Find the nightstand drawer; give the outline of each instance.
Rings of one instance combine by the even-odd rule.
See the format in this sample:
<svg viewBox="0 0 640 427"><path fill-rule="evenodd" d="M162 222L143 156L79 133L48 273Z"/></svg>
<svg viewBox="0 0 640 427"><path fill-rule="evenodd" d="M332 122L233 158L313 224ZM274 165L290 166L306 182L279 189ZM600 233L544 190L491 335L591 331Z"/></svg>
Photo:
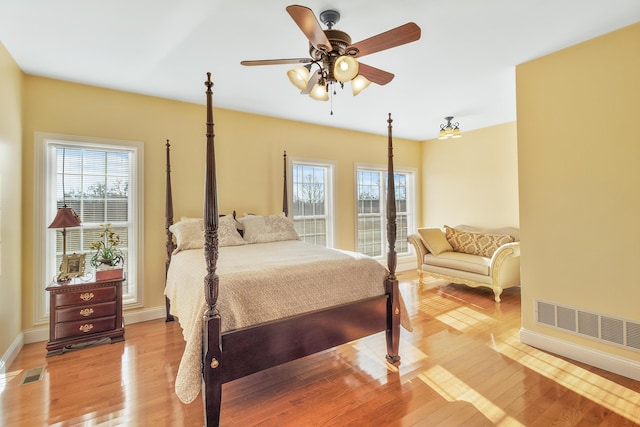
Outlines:
<svg viewBox="0 0 640 427"><path fill-rule="evenodd" d="M110 302L95 304L74 307L58 309L55 314L56 320L55 318L56 323L87 319L88 320L102 317L115 316L116 312L116 301L110 301Z"/></svg>
<svg viewBox="0 0 640 427"><path fill-rule="evenodd" d="M55 339L58 339L72 337L85 336L105 331L116 329L116 316L111 316L109 317L90 320L59 323L55 325Z"/></svg>
<svg viewBox="0 0 640 427"><path fill-rule="evenodd" d="M69 292L58 293L53 296L55 307L60 307L69 305L84 304L88 303L93 304L99 302L112 301L116 301L116 287L108 287L93 289L85 291Z"/></svg>

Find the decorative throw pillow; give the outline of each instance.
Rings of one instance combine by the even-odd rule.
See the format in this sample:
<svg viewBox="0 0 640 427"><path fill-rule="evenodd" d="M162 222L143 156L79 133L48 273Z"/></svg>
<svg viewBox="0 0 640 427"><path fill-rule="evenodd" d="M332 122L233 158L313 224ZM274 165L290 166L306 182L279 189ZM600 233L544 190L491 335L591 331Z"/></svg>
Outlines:
<svg viewBox="0 0 640 427"><path fill-rule="evenodd" d="M454 251L487 257L492 257L495 251L501 246L515 241L513 237L509 235L505 235L478 233L462 231L445 225L446 238L452 247Z"/></svg>
<svg viewBox="0 0 640 427"><path fill-rule="evenodd" d="M169 229L175 237L176 243L176 247L173 253L173 255L183 250L203 248L204 244L204 230L203 221L201 220L192 220L180 221L171 225Z"/></svg>
<svg viewBox="0 0 640 427"><path fill-rule="evenodd" d="M246 216L238 220L242 225L244 229L243 236L244 240L249 243L263 243L288 240L299 240L299 236L295 230L292 221L283 214L264 216L252 215Z"/></svg>
<svg viewBox="0 0 640 427"><path fill-rule="evenodd" d="M232 215L226 215L226 216L219 218L218 234L219 240L219 247L230 246L235 246L247 244L247 243L242 237L239 233L237 227L238 223Z"/></svg>
<svg viewBox="0 0 640 427"><path fill-rule="evenodd" d="M169 229L174 235L176 239L176 248L173 253L175 254L183 250L204 248L204 222L202 218L191 218L183 217L180 221L170 226ZM218 247L243 245L248 243L242 239L236 228L237 223L231 214L219 218L218 223Z"/></svg>
<svg viewBox="0 0 640 427"><path fill-rule="evenodd" d="M418 232L425 246L433 255L437 255L443 252L454 250L451 245L448 241L443 231L439 228L419 228Z"/></svg>

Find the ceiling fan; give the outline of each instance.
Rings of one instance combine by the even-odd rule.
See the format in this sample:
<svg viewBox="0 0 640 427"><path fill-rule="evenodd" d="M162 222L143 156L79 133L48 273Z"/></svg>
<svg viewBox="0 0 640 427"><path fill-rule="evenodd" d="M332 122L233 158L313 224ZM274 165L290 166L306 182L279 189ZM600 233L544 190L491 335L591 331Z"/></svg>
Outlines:
<svg viewBox="0 0 640 427"><path fill-rule="evenodd" d="M322 101L328 101L330 88L335 84L344 87L344 82L351 82L353 96L357 95L372 82L381 85L387 84L394 78L394 74L359 62L357 58L418 40L422 34L419 26L412 22L405 24L356 43L352 43L351 38L347 33L333 28L340 18L340 12L331 9L321 12L319 18L329 29L323 30L312 10L304 6L290 5L286 9L292 18L308 39L310 44L309 51L310 58L273 59L241 61L242 65L249 66L287 64L300 64L287 72L290 82L300 89L302 94L308 94L311 98Z"/></svg>

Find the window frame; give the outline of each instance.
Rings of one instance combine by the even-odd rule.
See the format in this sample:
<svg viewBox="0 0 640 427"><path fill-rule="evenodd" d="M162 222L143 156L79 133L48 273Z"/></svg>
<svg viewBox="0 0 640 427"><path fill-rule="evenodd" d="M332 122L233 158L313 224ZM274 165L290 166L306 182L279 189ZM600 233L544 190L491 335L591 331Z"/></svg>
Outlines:
<svg viewBox="0 0 640 427"><path fill-rule="evenodd" d="M332 161L303 158L293 157L288 157L288 163L287 167L289 179L287 185L287 189L289 196L288 204L291 219L294 220L293 203L293 197L294 165L298 165L316 167L322 167L326 169L325 198L326 243L326 248L334 248L335 236L335 216L334 205L335 189L334 185L335 181L336 163Z"/></svg>
<svg viewBox="0 0 640 427"><path fill-rule="evenodd" d="M143 237L144 223L144 146L142 142L40 132L35 132L34 251L33 285L34 289L34 324L46 323L49 319L49 299L45 287L52 282L58 267L55 263L55 258L49 255L55 252L56 233L60 231L48 229L48 224L55 216L57 207L56 194L56 148L64 146L77 149L126 151L132 153L129 203L130 223L128 241L129 262L127 279L129 295L123 297L123 309L143 307L144 263Z"/></svg>
<svg viewBox="0 0 640 427"><path fill-rule="evenodd" d="M416 208L417 196L416 189L417 169L408 167L396 167L394 169L394 174L402 174L407 175L406 184L406 194L407 232L408 236L411 230L415 230L416 218ZM359 253L359 230L358 225L359 221L358 202L359 204L358 183L358 173L360 170L380 172L383 178L385 173L389 172L387 166L361 163L354 164L354 211L355 215L354 222L354 251ZM380 261L386 260L388 250L387 233L386 235L387 225L386 207L387 201L387 180L383 179L383 184L381 187L381 204L380 208L381 228L381 255L371 257ZM407 252L399 252L396 246L396 252L399 259L412 257L413 253L411 245L407 244Z"/></svg>

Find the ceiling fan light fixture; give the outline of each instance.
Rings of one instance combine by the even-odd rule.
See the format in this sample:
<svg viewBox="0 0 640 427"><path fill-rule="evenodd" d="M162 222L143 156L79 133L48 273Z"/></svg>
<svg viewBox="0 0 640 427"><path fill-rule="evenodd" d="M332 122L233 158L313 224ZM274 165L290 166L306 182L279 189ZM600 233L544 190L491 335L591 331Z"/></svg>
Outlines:
<svg viewBox="0 0 640 427"><path fill-rule="evenodd" d="M316 100L321 101L327 101L329 100L329 96L327 88L325 85L321 85L320 83L316 83L313 87L309 94L310 97Z"/></svg>
<svg viewBox="0 0 640 427"><path fill-rule="evenodd" d="M298 66L288 71L287 75L291 83L295 86L302 91L306 89L310 76L310 71L306 67L302 66Z"/></svg>
<svg viewBox="0 0 640 427"><path fill-rule="evenodd" d="M257 60L244 60L239 63L244 66L290 64L293 69L287 72L288 77L292 84L301 90L301 94L308 94L315 100L327 101L337 94L336 88L343 90L345 82L351 82L353 95L357 95L371 83L385 85L394 78L394 74L359 62L361 57L403 45L421 39L421 28L412 21L355 43L353 43L349 33L333 28L340 18L340 13L334 9L325 10L321 12L318 19L310 8L299 5L290 5L285 8L288 13L307 39L309 43L309 58L292 58ZM317 72L312 72L313 66L318 66ZM319 21L325 24L327 29L322 28ZM299 65L303 64L306 71ZM359 74L364 74L366 78Z"/></svg>
<svg viewBox="0 0 640 427"><path fill-rule="evenodd" d="M343 55L339 56L335 62L334 69L334 76L336 80L344 83L349 81L356 77L358 74L359 65L357 60L353 56Z"/></svg>
<svg viewBox="0 0 640 427"><path fill-rule="evenodd" d="M370 81L365 77L361 75L357 75L352 81L351 79L351 85L353 96L357 95L371 84L371 81Z"/></svg>

